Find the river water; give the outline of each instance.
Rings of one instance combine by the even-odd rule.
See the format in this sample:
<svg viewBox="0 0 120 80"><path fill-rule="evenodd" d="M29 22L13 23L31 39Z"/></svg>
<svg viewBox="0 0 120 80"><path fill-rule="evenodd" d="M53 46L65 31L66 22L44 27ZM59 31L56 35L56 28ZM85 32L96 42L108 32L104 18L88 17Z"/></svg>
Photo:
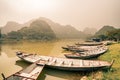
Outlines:
<svg viewBox="0 0 120 80"><path fill-rule="evenodd" d="M24 41L10 42L6 42L2 44L0 44L1 49L0 54L0 73L4 73L6 77L26 67L31 64L29 64L21 60L17 57L16 58L15 52L18 51L22 51L31 53L35 53L41 55L51 56L64 57L64 53L67 53L60 47L68 45L74 45L74 43L78 42L82 42L82 40L76 39L68 39L66 40L50 41L43 42L37 41ZM80 80L80 78L84 76L85 74L86 76L86 73L80 72L70 72L57 70L46 68L45 68L40 75L38 79L39 80ZM2 80L2 78L0 75L0 80ZM88 74L89 76L89 73Z"/></svg>

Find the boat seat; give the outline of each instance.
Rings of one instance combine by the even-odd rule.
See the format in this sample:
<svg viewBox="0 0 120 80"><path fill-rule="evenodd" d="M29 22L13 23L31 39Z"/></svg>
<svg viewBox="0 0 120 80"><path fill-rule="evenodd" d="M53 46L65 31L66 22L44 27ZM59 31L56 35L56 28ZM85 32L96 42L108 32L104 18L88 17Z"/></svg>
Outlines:
<svg viewBox="0 0 120 80"><path fill-rule="evenodd" d="M47 60L49 63L50 59L50 58L48 58Z"/></svg>
<svg viewBox="0 0 120 80"><path fill-rule="evenodd" d="M69 66L72 66L73 64L73 62L71 62L70 61Z"/></svg>
<svg viewBox="0 0 120 80"><path fill-rule="evenodd" d="M21 73L20 76L26 77L30 77L31 75L27 73Z"/></svg>
<svg viewBox="0 0 120 80"><path fill-rule="evenodd" d="M37 64L37 65L44 66L46 63L46 61L42 60L40 60Z"/></svg>
<svg viewBox="0 0 120 80"><path fill-rule="evenodd" d="M46 59L48 60L46 61L50 62L52 59L52 57L50 57Z"/></svg>
<svg viewBox="0 0 120 80"><path fill-rule="evenodd" d="M63 62L65 61L62 61L56 66L59 66L65 63Z"/></svg>
<svg viewBox="0 0 120 80"><path fill-rule="evenodd" d="M80 66L84 66L84 60L80 60Z"/></svg>
<svg viewBox="0 0 120 80"><path fill-rule="evenodd" d="M37 73L38 74L40 70L41 72L42 68L38 67L36 68L29 74L33 75Z"/></svg>
<svg viewBox="0 0 120 80"><path fill-rule="evenodd" d="M52 61L48 63L48 65L52 65L53 63L57 63L55 62L58 60L54 59Z"/></svg>

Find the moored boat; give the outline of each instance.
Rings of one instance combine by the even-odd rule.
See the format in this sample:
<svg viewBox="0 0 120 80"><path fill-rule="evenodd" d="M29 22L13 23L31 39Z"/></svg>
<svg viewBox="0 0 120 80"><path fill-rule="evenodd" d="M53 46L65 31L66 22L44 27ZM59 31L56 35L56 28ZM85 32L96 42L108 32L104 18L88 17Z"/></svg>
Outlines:
<svg viewBox="0 0 120 80"><path fill-rule="evenodd" d="M76 46L71 46L67 45L66 47L61 47L64 49L68 51L79 52L83 52L85 50L83 49L82 49Z"/></svg>
<svg viewBox="0 0 120 80"><path fill-rule="evenodd" d="M56 69L64 70L73 71L91 71L99 69L110 68L112 65L114 61L113 61L110 63L106 61L94 60L84 60L70 59L56 57L46 56L36 55L34 54L30 55L25 53L19 52L17 52L17 56L23 60L27 62L33 63L39 60L39 61L43 60L46 61L45 66L48 67ZM40 65L42 64L38 62L37 64ZM24 55L28 55L29 56L24 56Z"/></svg>
<svg viewBox="0 0 120 80"><path fill-rule="evenodd" d="M3 79L6 80L37 80L38 77L45 65L44 63L42 60L43 63L40 65L35 64L38 62L36 62L32 64L26 68L19 71L13 74L6 78Z"/></svg>
<svg viewBox="0 0 120 80"><path fill-rule="evenodd" d="M82 52L94 50L100 48L105 47L105 45L92 46L68 46L68 45L65 47L61 47L64 49L68 51L77 52Z"/></svg>
<svg viewBox="0 0 120 80"><path fill-rule="evenodd" d="M65 50L75 52L82 52L87 51L92 48L90 47L92 46L71 46L67 45L66 47L61 47Z"/></svg>
<svg viewBox="0 0 120 80"><path fill-rule="evenodd" d="M96 58L105 53L108 49L107 47L101 47L97 49L96 49L83 52L80 52L78 53L79 52L75 53L65 54L64 53L65 57L69 58L80 59L87 59Z"/></svg>

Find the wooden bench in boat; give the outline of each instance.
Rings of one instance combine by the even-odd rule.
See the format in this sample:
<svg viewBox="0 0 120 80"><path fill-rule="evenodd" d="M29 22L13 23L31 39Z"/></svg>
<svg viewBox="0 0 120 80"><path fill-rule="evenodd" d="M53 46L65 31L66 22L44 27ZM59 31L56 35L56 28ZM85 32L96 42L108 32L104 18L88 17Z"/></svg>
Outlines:
<svg viewBox="0 0 120 80"><path fill-rule="evenodd" d="M60 65L64 64L64 61L60 61L59 65L58 63L57 66L62 66Z"/></svg>
<svg viewBox="0 0 120 80"><path fill-rule="evenodd" d="M42 66L44 66L46 64L46 60L41 60L39 61L35 64Z"/></svg>
<svg viewBox="0 0 120 80"><path fill-rule="evenodd" d="M56 58L55 60L54 58L52 61L48 63L48 65L52 65L52 64L57 62Z"/></svg>
<svg viewBox="0 0 120 80"><path fill-rule="evenodd" d="M71 62L67 65L70 66L74 65L73 64L73 62Z"/></svg>

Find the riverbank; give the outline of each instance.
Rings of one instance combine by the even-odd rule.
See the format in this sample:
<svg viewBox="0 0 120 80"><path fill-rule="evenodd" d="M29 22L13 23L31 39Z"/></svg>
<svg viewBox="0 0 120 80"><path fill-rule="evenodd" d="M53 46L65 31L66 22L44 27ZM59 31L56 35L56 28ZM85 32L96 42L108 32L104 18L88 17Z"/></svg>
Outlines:
<svg viewBox="0 0 120 80"><path fill-rule="evenodd" d="M109 61L113 59L115 60L115 61L110 71L108 72L104 72L103 74L103 78L106 78L110 80L110 79L113 80L119 80L120 78L120 43L115 43L117 44L113 44L109 46L109 51L107 53L100 57L100 59Z"/></svg>

